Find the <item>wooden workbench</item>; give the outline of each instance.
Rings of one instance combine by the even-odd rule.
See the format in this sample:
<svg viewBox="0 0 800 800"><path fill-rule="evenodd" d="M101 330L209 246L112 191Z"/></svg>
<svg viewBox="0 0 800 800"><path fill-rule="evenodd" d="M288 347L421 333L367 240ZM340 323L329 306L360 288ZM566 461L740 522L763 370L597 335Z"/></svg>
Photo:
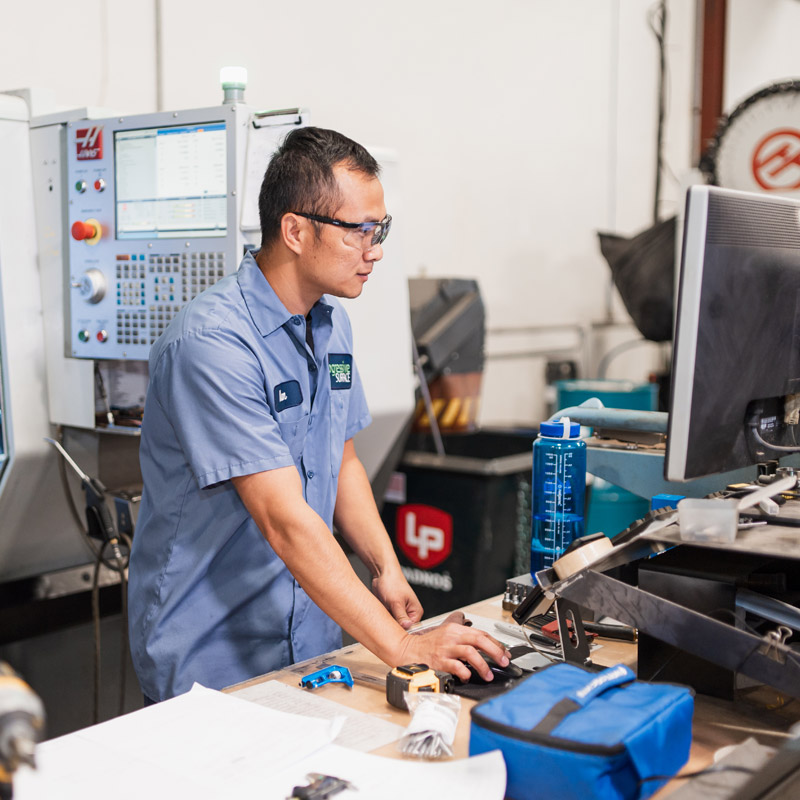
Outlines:
<svg viewBox="0 0 800 800"><path fill-rule="evenodd" d="M709 765L716 750L723 746L738 743L751 736L764 745L779 747L785 739L789 728L800 719L800 702L765 687L761 687L749 693L742 693L735 703L697 695L696 700L691 755L684 772L699 770ZM361 645L356 644L228 688L230 693L269 680L276 680L297 687L301 677L331 664L348 667L357 683L352 689L337 683L327 684L315 690L317 695L405 727L410 715L389 705L383 688L359 681L359 677L384 680L389 668ZM602 647L593 651L592 658L598 664L609 666L620 662L635 665L637 645L616 640L598 639ZM459 722L454 745L454 758L468 757L470 719L469 712L475 701L462 698ZM513 623L510 613L503 611L500 596L462 608L468 619L471 614ZM395 758L401 757L396 745L392 743L376 749L373 754ZM661 790L653 798L664 798L680 783L676 781Z"/></svg>

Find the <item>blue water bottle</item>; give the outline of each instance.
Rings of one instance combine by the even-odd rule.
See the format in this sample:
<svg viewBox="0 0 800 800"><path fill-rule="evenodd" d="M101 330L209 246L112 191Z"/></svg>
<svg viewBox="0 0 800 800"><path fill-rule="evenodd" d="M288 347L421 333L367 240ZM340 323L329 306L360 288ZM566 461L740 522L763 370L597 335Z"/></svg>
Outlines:
<svg viewBox="0 0 800 800"><path fill-rule="evenodd" d="M535 573L552 565L575 538L582 536L584 532L584 511L586 476L586 445L580 438L580 425L564 417L558 420L541 423L539 434L533 445L533 466L532 487L533 503L531 549L531 574L535 581Z"/></svg>

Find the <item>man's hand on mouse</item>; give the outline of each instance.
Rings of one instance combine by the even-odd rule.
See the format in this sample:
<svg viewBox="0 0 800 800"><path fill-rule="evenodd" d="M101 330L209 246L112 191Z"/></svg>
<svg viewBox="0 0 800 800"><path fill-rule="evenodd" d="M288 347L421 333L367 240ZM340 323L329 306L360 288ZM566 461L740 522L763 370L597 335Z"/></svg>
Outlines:
<svg viewBox="0 0 800 800"><path fill-rule="evenodd" d="M510 655L504 646L486 632L471 627L462 612L453 612L440 625L407 635L402 643L396 666L401 664L424 663L434 669L449 672L466 683L470 677L470 670L464 662L468 662L487 682L493 680L493 674L479 651L482 651L503 667L508 665Z"/></svg>

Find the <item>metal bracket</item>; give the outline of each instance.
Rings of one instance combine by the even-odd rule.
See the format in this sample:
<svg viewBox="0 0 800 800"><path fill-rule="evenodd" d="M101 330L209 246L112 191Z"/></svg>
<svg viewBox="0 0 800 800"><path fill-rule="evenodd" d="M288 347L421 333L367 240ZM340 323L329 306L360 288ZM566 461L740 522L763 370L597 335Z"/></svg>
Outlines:
<svg viewBox="0 0 800 800"><path fill-rule="evenodd" d="M555 611L559 630L562 653L565 662L585 667L590 661L590 647L581 618L579 606L563 597L559 597L555 602Z"/></svg>
<svg viewBox="0 0 800 800"><path fill-rule="evenodd" d="M733 671L741 673L795 697L800 697L800 658L783 641L778 633L768 641L742 630L587 568L548 588L560 598L564 598L635 627L667 643Z"/></svg>
<svg viewBox="0 0 800 800"><path fill-rule="evenodd" d="M259 111L252 114L251 123L254 128L260 128L272 126L278 126L290 124L295 125L301 125L303 110L299 108L290 108L268 111Z"/></svg>

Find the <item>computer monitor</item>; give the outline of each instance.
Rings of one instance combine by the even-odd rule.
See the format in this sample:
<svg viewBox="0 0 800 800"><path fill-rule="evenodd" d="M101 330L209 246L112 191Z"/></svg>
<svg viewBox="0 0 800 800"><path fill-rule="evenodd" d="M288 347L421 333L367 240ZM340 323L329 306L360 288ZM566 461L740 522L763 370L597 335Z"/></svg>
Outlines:
<svg viewBox="0 0 800 800"><path fill-rule="evenodd" d="M679 297L673 352L672 389L665 468L667 480L682 481L775 460L787 453L769 446L800 447L796 409L793 415L791 395L800 392L800 203L783 198L694 185L688 192L684 227Z"/></svg>
<svg viewBox="0 0 800 800"><path fill-rule="evenodd" d="M115 131L114 136L115 155L116 235L118 240L136 240L158 238L224 237L227 232L227 151L225 121Z"/></svg>

